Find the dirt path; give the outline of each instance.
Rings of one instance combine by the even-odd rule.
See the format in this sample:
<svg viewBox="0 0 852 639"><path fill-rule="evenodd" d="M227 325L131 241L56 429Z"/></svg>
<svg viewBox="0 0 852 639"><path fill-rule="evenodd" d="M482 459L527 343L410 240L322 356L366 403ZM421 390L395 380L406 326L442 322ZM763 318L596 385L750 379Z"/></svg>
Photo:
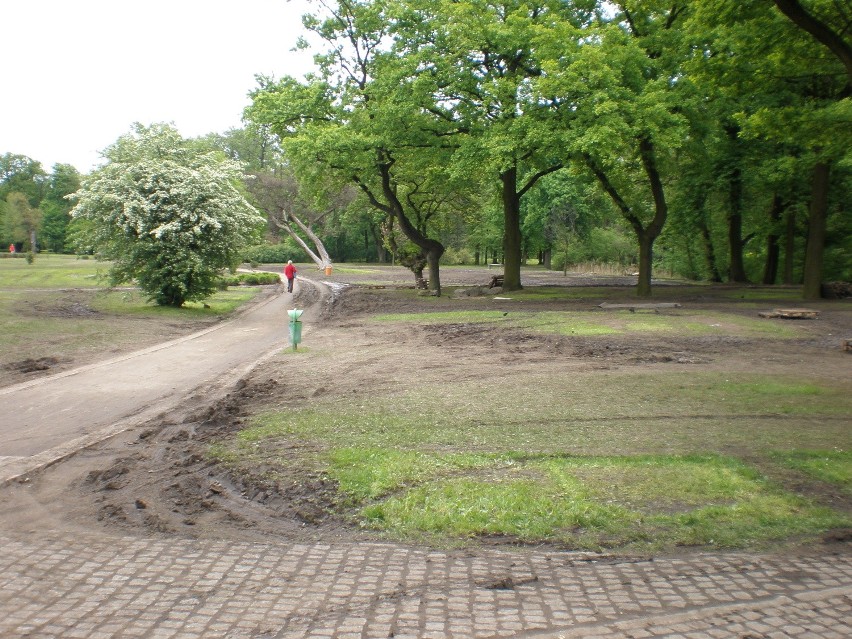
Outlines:
<svg viewBox="0 0 852 639"><path fill-rule="evenodd" d="M147 348L94 362L59 373L0 388L0 414L11 417L0 422L0 457L3 477L13 476L15 469L38 465L40 459L59 459L72 451L138 424L146 423L161 413L181 410L215 401L256 365L284 346L287 340L286 309L292 307L295 298L283 292L283 288L265 288L252 304L233 319L192 334ZM322 287L307 286L301 302L319 308L316 297Z"/></svg>
<svg viewBox="0 0 852 639"><path fill-rule="evenodd" d="M113 429L117 434L3 491L0 512L3 528L39 530L71 529L142 535L298 541L370 539L368 534L327 513L335 492L320 473L295 471L272 488L258 478L232 477L204 454L210 442L243 427L245 416L263 406L301 407L319 398L359 403L447 381L479 380L510 385L513 377L550 370L561 376L601 370L637 370L679 366L767 372L796 369L797 374L834 378L850 374L850 359L836 349L836 336L849 328L848 313L826 305L822 318L805 339L787 341L781 351L777 344L736 338L716 339L690 336L578 338L527 333L474 324L445 324L421 328L369 322L374 313L435 309L435 301L414 296L390 298L373 284L347 287L347 277L336 276L331 283L299 280L297 303L305 308L303 347L330 355L312 360L309 370L300 357L286 352L286 328L280 320L291 301L280 296L266 301L233 323L231 340L222 329L205 337L237 346L231 361L211 381L209 372L183 383L184 391L167 396L145 410L135 408ZM155 361L168 356L172 362L202 357L180 352L181 342L168 349L153 350L141 358L153 367L145 380L178 368L178 364L156 367ZM511 308L511 301L485 296L465 301L466 308ZM456 283L478 284L488 272L456 270L447 278ZM400 270L364 276L397 286ZM65 377L82 392L93 386L81 373ZM127 400L115 392L126 383L104 393L119 408L127 410ZM578 280L579 284L624 284L621 278ZM718 311L719 303L695 299L690 307ZM569 304L585 311L599 302L591 296ZM737 312L737 302L725 303L726 310ZM69 443L70 448L92 443L80 440ZM110 367L95 367L103 379ZM94 436L103 439L103 427ZM564 301L553 308L566 309Z"/></svg>

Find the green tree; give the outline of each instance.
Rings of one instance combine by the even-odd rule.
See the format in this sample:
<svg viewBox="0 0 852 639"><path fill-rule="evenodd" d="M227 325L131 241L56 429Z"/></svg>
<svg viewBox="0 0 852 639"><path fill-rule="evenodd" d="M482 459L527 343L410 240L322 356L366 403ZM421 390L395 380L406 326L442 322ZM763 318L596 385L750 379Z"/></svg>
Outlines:
<svg viewBox="0 0 852 639"><path fill-rule="evenodd" d="M187 301L204 299L215 291L217 277L223 268L235 268L241 259L241 251L264 221L238 189L242 165L223 157L221 152L203 149L201 145L184 140L172 126L160 124L147 127L137 124L128 135L123 136L103 152L107 162L84 179L82 188L74 194L75 205L71 216L87 223L88 233L81 248L96 251L100 258L112 260L110 277L113 284L134 280L156 304L180 307Z"/></svg>
<svg viewBox="0 0 852 639"><path fill-rule="evenodd" d="M32 207L38 207L44 194L44 187L47 176L40 163L22 155L6 153L0 156L0 200L4 200L10 192L24 193Z"/></svg>
<svg viewBox="0 0 852 639"><path fill-rule="evenodd" d="M4 208L4 235L17 244L29 243L28 250L34 252L38 250L37 236L42 220L42 215L39 209L32 206L24 193L12 192L7 195Z"/></svg>
<svg viewBox="0 0 852 639"><path fill-rule="evenodd" d="M682 75L681 65L684 49L678 28L685 10L685 3L645 2L614 3L619 11L611 18L607 18L591 44L582 47L570 76L558 76L558 67L545 69L552 77L550 90L556 94L577 95L576 108L570 113L574 135L570 142L576 157L598 181L615 206L634 231L639 244L639 274L637 292L639 296L650 296L654 243L661 233L669 215L667 190L676 168L676 151L683 145L688 133L688 120L682 112L682 99L689 83Z"/></svg>
<svg viewBox="0 0 852 639"><path fill-rule="evenodd" d="M39 207L43 215L43 220L41 234L42 243L51 250L57 252L62 252L65 248L67 228L71 220L70 211L73 206L67 196L75 192L80 188L81 176L74 166L66 164L55 164L46 182L44 196Z"/></svg>
<svg viewBox="0 0 852 639"><path fill-rule="evenodd" d="M535 87L546 74L544 67L550 61L549 71L564 75L571 72L571 61L594 14L592 2L570 2L502 0L412 0L406 4L408 18L400 32L398 45L405 54L419 61L416 68L421 87L431 84L422 107L453 126L457 134L454 142L459 147L453 158L453 170L491 184L503 212L504 289L520 290L523 249L521 202L543 177L561 169L566 163L567 116L574 106L569 96L546 96Z"/></svg>
<svg viewBox="0 0 852 639"><path fill-rule="evenodd" d="M339 192L344 184L355 185L374 208L394 223L382 223L384 228L396 227L414 244L429 268L429 287L440 296L439 260L445 249L432 233L439 216L454 213L452 192L465 188L448 170L451 146L443 141L454 126L439 119L423 107L423 90L415 72L418 60L392 51L391 31L399 24L383 2L339 2L325 5L326 12L305 18L306 27L326 42L327 53L315 57L320 71L303 82L287 77L273 84L261 82L261 88L253 94L253 103L246 116L256 126L267 125L281 137L286 156L301 180L309 188Z"/></svg>
<svg viewBox="0 0 852 639"><path fill-rule="evenodd" d="M739 104L735 118L741 130L739 136L769 141L788 155L797 172L794 182L807 173L810 184L807 200L808 215L803 294L807 298L819 298L825 246L833 241L828 229L840 227L829 218L841 214L848 197L848 168L852 138L848 124L852 116L852 58L849 39L852 10L847 2L779 0L772 2L733 3L726 0L703 0L695 4L696 30L706 32L710 39L705 51L706 64L716 67L719 88ZM769 207L770 216L780 217L778 202ZM790 222L795 201L783 207ZM788 239L787 247L796 245Z"/></svg>

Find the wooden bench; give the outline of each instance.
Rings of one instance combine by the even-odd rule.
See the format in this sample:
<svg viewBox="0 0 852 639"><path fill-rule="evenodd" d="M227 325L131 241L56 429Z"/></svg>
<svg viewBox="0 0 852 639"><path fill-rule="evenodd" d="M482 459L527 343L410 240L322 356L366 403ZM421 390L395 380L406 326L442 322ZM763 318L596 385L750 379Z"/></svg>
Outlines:
<svg viewBox="0 0 852 639"><path fill-rule="evenodd" d="M504 283L504 275L496 275L491 278L491 283L490 281L489 288L502 287Z"/></svg>

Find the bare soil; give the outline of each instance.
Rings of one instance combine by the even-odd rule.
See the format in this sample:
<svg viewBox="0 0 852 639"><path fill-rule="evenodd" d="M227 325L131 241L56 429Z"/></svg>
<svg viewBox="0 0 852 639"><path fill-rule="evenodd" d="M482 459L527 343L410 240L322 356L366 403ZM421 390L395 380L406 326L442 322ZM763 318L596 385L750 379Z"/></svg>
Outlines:
<svg viewBox="0 0 852 639"><path fill-rule="evenodd" d="M483 376L505 378L551 369L557 375L607 369L655 370L671 366L797 374L816 378L849 379L852 357L840 350L841 338L852 337L852 308L847 302L819 302L820 320L804 322L802 338L782 341L756 338L654 335L582 337L533 334L495 324L445 324L420 327L368 321L376 313L421 312L438 306L491 309L501 305L509 313L521 307L517 301L494 299L494 292L457 299L436 300L414 295L388 295L395 287L410 285L392 271L358 278L338 275L331 278L336 284L331 293L302 280L299 303L307 308L303 347L331 354L312 361L310 370L302 370L303 360L291 354L267 360L222 396L188 397L185 410L161 416L145 426L125 432L0 490L0 527L11 533L40 534L74 531L224 539L308 541L367 540L372 535L355 526L333 483L303 461L309 445L297 440L283 443L277 453L294 461L270 479L263 468L236 476L207 456L209 444L243 428L249 416L263 407L302 407L319 398L353 402L441 381L468 380ZM654 301L675 301L709 313L725 312L756 316L754 305L707 290L685 296L680 288L659 286ZM539 276L525 280L526 285L607 286L609 301L631 298L633 278ZM791 475L777 479L793 483L795 491L852 512L850 495ZM597 287L573 302L525 302L524 309L595 311L603 300ZM488 284L481 270L451 271L444 286ZM50 362L20 362L21 371L49 370ZM825 543L849 542L850 531L834 531ZM803 306L791 293L790 305Z"/></svg>

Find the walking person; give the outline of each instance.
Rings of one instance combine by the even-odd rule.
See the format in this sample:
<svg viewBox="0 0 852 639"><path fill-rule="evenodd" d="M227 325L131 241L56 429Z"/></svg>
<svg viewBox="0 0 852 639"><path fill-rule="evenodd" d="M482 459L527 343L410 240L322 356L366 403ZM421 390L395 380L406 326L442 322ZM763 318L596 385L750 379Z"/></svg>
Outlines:
<svg viewBox="0 0 852 639"><path fill-rule="evenodd" d="M287 264L284 268L284 273L287 280L287 292L292 294L293 290L293 285L294 281L297 271L296 267L293 265L292 260L288 260Z"/></svg>

